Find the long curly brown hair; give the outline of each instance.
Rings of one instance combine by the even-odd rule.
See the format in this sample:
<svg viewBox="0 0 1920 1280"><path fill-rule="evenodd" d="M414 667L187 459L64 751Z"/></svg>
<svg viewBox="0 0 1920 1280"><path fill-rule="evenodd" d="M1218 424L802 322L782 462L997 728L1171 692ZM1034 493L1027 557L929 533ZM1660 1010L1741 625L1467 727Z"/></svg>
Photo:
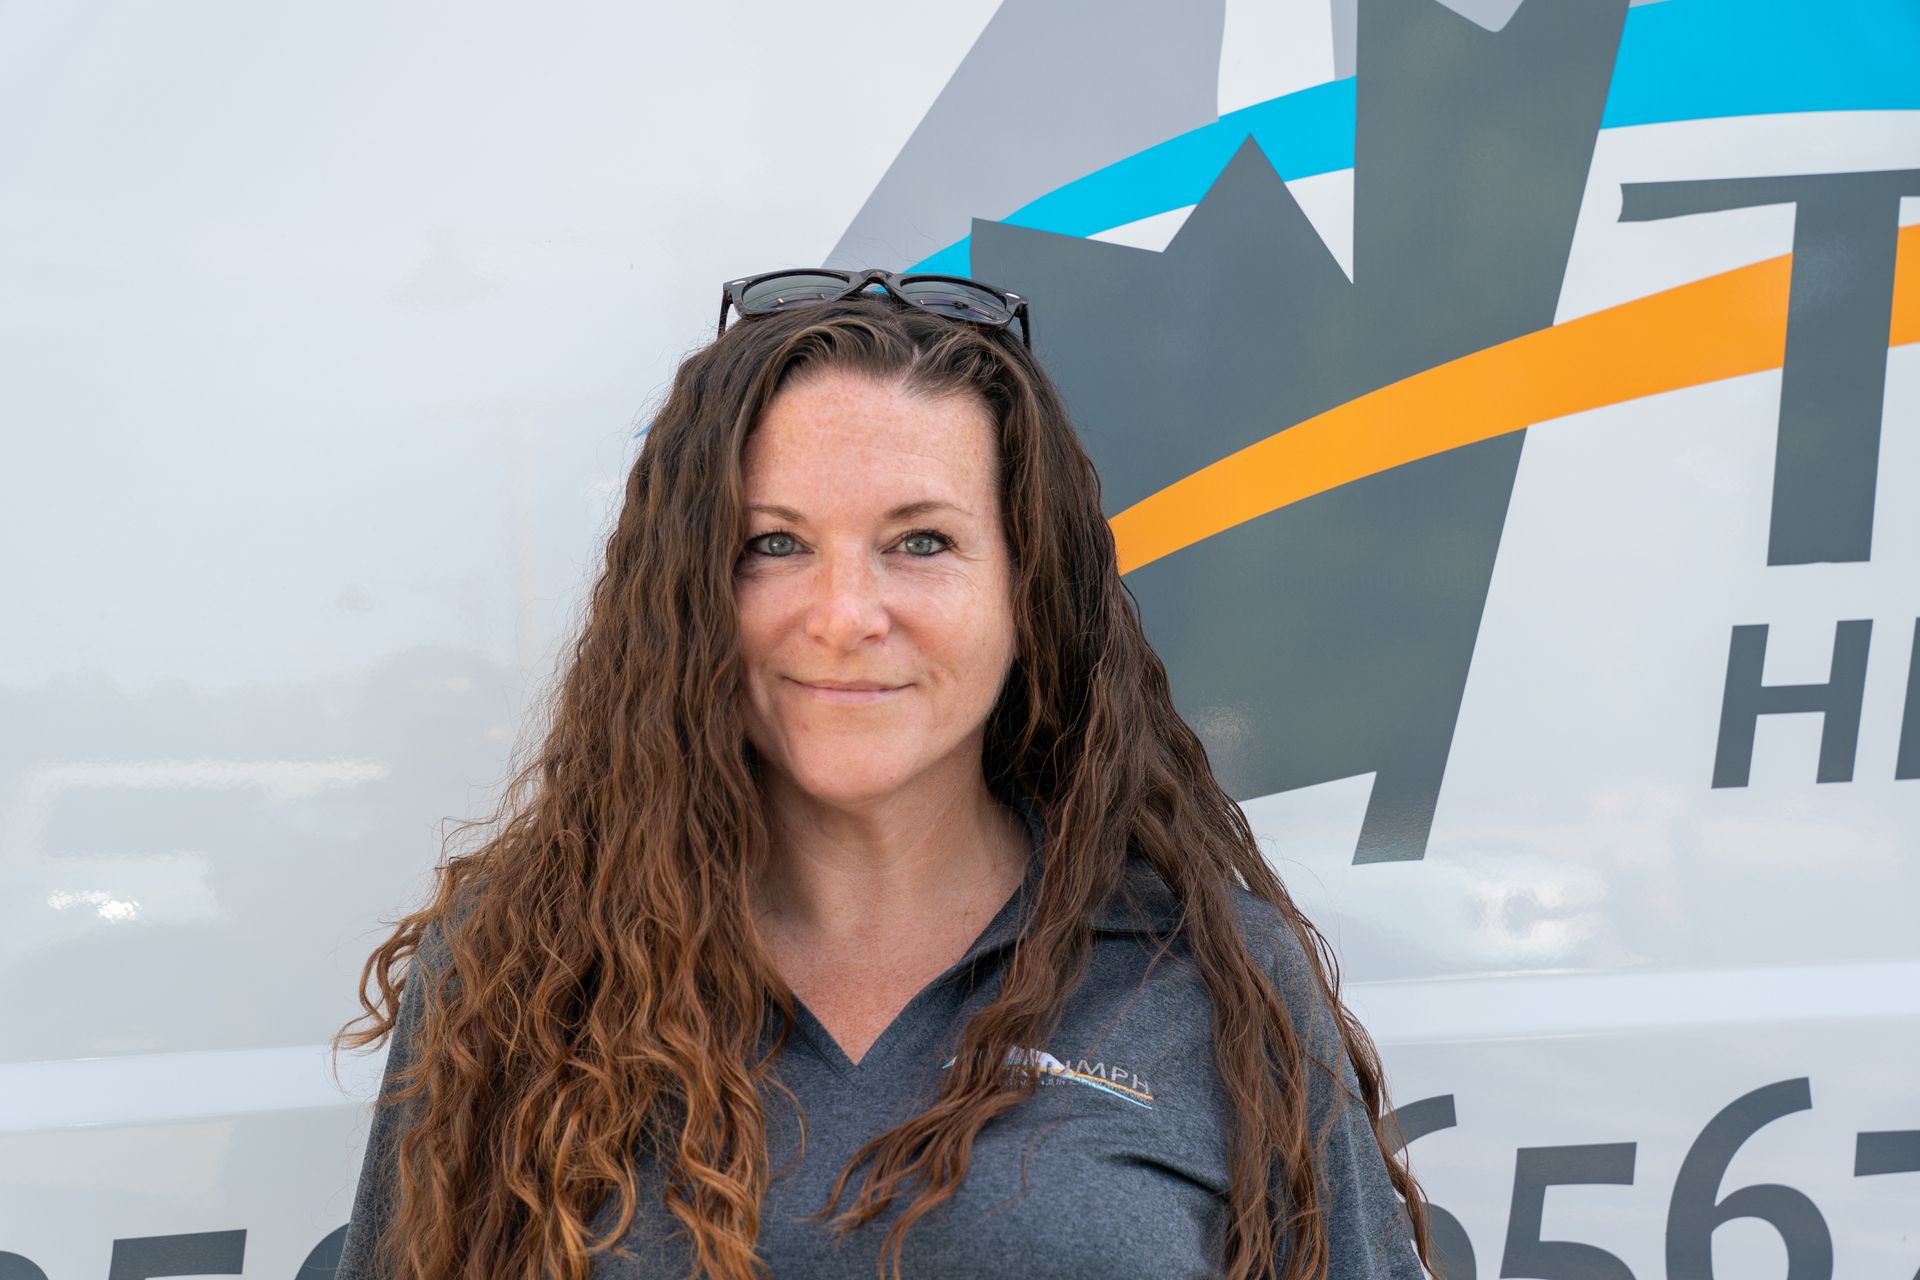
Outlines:
<svg viewBox="0 0 1920 1280"><path fill-rule="evenodd" d="M407 1106L413 1119L394 1150L396 1194L379 1247L383 1273L411 1280L586 1277L593 1256L619 1247L637 1211L635 1159L658 1160L668 1210L687 1230L702 1275L730 1280L765 1274L755 1246L769 1166L760 1088L781 1086L772 1065L795 1023L794 1000L752 927L748 894L773 852L757 760L743 728L734 572L745 538L741 448L773 396L802 370L845 368L927 395L977 394L996 423L1001 504L1012 564L1018 654L987 724L982 766L991 791L1031 797L1046 824L1044 867L1025 932L995 999L972 1016L930 1109L867 1142L842 1171L822 1218L836 1209L861 1163L869 1174L835 1229L852 1231L918 1187L882 1243L898 1274L901 1233L956 1192L980 1129L1032 1091L1004 1066L1012 1047L1045 1038L1090 960L1091 921L1121 880L1128 849L1141 850L1181 904L1181 932L1212 997L1217 1067L1235 1110L1224 1276L1305 1280L1325 1269L1329 1245L1316 1169L1328 1126L1309 1124L1306 1070L1289 1007L1234 924L1230 881L1277 908L1300 942L1336 1021L1395 1188L1405 1197L1420 1259L1429 1259L1428 1210L1392 1130L1379 1054L1339 998L1335 956L1269 867L1240 808L1216 783L1201 743L1179 714L1120 574L1095 471L1053 383L1018 340L869 295L742 322L684 360L644 438L577 640L493 814L483 843L438 865L430 903L402 918L362 969L359 1015L334 1037L334 1052L381 1041L397 1025L402 987L421 969L423 1009L408 1061L380 1106ZM769 1051L762 1036L776 1008L784 1031Z"/></svg>

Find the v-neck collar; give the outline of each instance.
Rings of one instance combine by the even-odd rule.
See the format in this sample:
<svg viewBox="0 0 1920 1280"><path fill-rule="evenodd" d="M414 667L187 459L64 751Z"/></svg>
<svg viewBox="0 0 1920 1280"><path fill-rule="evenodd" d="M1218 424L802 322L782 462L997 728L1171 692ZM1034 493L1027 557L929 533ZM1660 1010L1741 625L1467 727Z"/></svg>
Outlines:
<svg viewBox="0 0 1920 1280"><path fill-rule="evenodd" d="M1093 927L1096 932L1123 933L1164 933L1178 924L1178 902L1161 876L1140 852L1129 848L1124 883L1116 886L1107 903L1094 914ZM938 982L992 950L1012 943L1023 931L1043 873L1047 831L1038 801L1025 792L1015 792L1009 803L1027 824L1030 839L1028 869L1021 885L964 955Z"/></svg>
<svg viewBox="0 0 1920 1280"><path fill-rule="evenodd" d="M953 980L991 954L1011 945L1023 934L1045 865L1046 827L1039 803L1025 792L1015 792L1009 804L1026 822L1029 834L1029 861L1024 879L962 956L915 994L873 1042L856 1064L812 1012L795 996L800 1028L823 1060L842 1078L865 1077L882 1065L931 1000ZM1178 924L1178 904L1164 880L1139 851L1129 848L1124 882L1115 887L1106 904L1096 912L1093 924L1094 932L1162 934Z"/></svg>
<svg viewBox="0 0 1920 1280"><path fill-rule="evenodd" d="M1131 846L1127 852L1123 882L1115 887L1107 902L1095 912L1092 925L1095 931L1116 933L1165 932L1176 925L1179 917L1178 902L1167 884L1144 855ZM1028 903L1037 894L1039 879L1044 867L1047 831L1039 802L1025 791L1014 792L1010 804L1026 821L1030 837L1030 865L1021 892ZM1025 924L1024 906L1016 926Z"/></svg>

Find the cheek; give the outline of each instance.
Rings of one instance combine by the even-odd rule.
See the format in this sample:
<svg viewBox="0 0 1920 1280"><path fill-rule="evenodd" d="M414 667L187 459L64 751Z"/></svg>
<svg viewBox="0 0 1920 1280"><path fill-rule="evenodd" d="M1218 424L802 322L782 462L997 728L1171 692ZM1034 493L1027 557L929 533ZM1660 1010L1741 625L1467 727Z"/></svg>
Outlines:
<svg viewBox="0 0 1920 1280"><path fill-rule="evenodd" d="M775 594L766 591L764 582L737 583L735 591L742 673L742 689L751 710L766 710L769 696L766 686L766 669L777 645L778 629Z"/></svg>
<svg viewBox="0 0 1920 1280"><path fill-rule="evenodd" d="M734 596L743 654L762 659L775 642L791 604L789 590L783 590L784 584L777 576L763 575L737 577L734 586Z"/></svg>
<svg viewBox="0 0 1920 1280"><path fill-rule="evenodd" d="M971 595L966 601L925 616L916 634L926 638L923 642L945 670L975 697L990 700L996 695L1018 640L1009 605L990 596Z"/></svg>

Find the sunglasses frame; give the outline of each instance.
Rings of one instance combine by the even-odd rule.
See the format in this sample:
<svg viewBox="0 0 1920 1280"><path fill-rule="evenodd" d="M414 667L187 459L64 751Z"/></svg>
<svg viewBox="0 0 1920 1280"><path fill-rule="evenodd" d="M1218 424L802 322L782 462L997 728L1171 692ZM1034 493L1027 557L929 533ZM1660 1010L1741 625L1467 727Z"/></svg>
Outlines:
<svg viewBox="0 0 1920 1280"><path fill-rule="evenodd" d="M884 269L790 268L760 273L724 283L716 338L725 331L730 305L743 320L772 311L747 311L743 305L745 291L752 286L780 276L801 274L839 277L848 281L846 290L832 298L811 300L817 302L836 301L863 293L874 284L879 284L898 301L949 319L1006 330L1018 319L1023 343L1031 350L1028 300L1023 296L971 278L939 273L898 273ZM998 297L1011 312L1005 321L972 320L947 314L925 306L902 292L902 286L917 281L942 281L967 285Z"/></svg>

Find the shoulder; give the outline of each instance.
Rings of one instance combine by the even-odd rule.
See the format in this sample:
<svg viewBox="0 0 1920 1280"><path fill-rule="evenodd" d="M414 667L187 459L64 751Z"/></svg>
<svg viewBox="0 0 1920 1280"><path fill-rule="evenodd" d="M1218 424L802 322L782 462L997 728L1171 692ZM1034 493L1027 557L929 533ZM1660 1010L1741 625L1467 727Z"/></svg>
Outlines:
<svg viewBox="0 0 1920 1280"><path fill-rule="evenodd" d="M1311 954L1284 911L1237 884L1229 887L1235 924L1253 957L1275 986L1309 1055L1330 1062L1340 1056L1341 1035L1323 983L1320 957Z"/></svg>
<svg viewBox="0 0 1920 1280"><path fill-rule="evenodd" d="M430 921L423 928L413 958L413 964L419 972L436 976L444 972L451 963L451 946L447 921L444 916Z"/></svg>
<svg viewBox="0 0 1920 1280"><path fill-rule="evenodd" d="M1313 976L1313 962L1284 911L1241 886L1229 883L1228 889L1234 924L1254 957L1267 972L1291 992L1302 985L1318 991Z"/></svg>
<svg viewBox="0 0 1920 1280"><path fill-rule="evenodd" d="M485 882L478 877L468 877L449 894L422 927L412 955L410 976L417 974L438 979L454 967L453 941L481 902L481 895L487 892Z"/></svg>
<svg viewBox="0 0 1920 1280"><path fill-rule="evenodd" d="M448 940L446 921L444 917L431 920L423 927L417 942L399 975L399 993L392 1036L396 1050L404 1061L412 1058L414 1042L421 1033L423 1021L431 1017L428 1006L440 1004L447 973L452 967L452 948Z"/></svg>
<svg viewBox="0 0 1920 1280"><path fill-rule="evenodd" d="M1258 966L1278 984L1290 1003L1321 1000L1314 962L1284 910L1230 879L1226 884L1231 923ZM1184 917L1169 887L1136 850L1130 854L1121 892L1115 894L1099 923L1109 928L1165 930L1176 929Z"/></svg>

